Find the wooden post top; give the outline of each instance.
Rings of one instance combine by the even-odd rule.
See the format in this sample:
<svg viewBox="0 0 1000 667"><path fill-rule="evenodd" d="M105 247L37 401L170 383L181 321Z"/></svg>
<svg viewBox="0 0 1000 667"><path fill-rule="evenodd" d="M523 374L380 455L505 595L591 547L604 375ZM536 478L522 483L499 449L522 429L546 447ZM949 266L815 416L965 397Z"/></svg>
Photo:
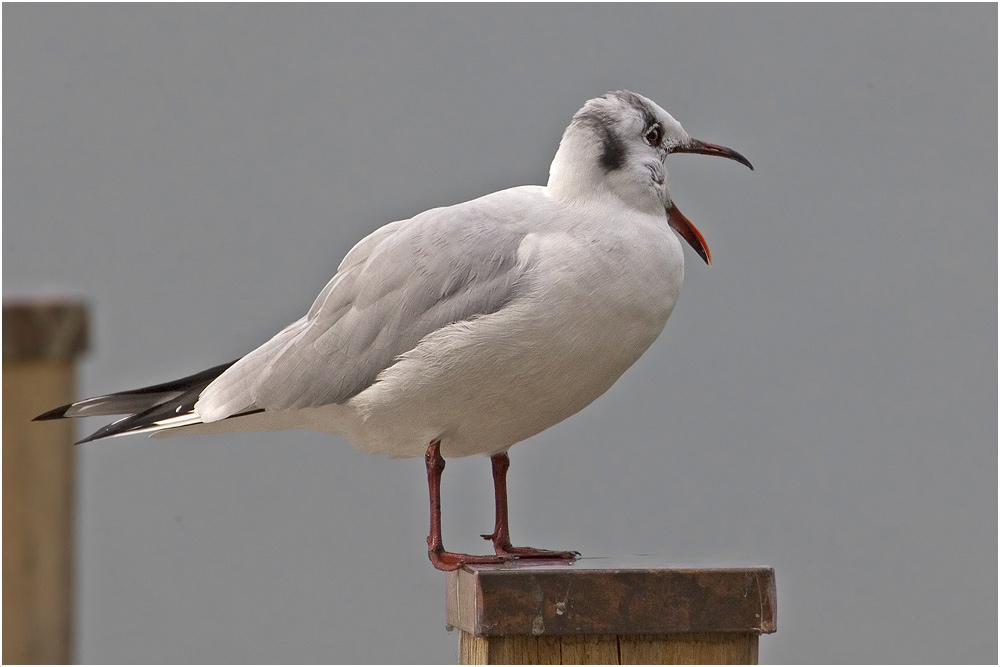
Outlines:
<svg viewBox="0 0 1000 667"><path fill-rule="evenodd" d="M737 633L768 634L776 631L776 595L774 571L768 567L726 567L710 568L661 566L655 557L584 558L572 563L552 562L516 562L511 564L466 566L448 574L447 623L475 636L712 633Z"/></svg>
<svg viewBox="0 0 1000 667"><path fill-rule="evenodd" d="M57 297L19 298L3 297L3 332L2 353L4 362L49 361L71 361L81 354L88 348L88 324L86 304L80 301Z"/></svg>

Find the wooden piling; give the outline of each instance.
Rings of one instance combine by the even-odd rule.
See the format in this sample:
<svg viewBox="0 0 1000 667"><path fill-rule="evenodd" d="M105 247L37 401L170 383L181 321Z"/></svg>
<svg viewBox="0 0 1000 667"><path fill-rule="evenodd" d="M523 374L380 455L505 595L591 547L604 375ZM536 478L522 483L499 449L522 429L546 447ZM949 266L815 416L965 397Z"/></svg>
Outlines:
<svg viewBox="0 0 1000 667"><path fill-rule="evenodd" d="M74 302L46 300L3 301L3 595L3 663L8 664L65 664L71 661L71 639L74 471L72 422L68 421L30 422L38 414L74 399L75 361L87 346L87 318L85 305Z"/></svg>
<svg viewBox="0 0 1000 667"><path fill-rule="evenodd" d="M776 631L776 602L774 573L772 568L702 568L648 567L600 557L569 563L467 566L448 575L447 624L459 630L459 664L757 664L759 635Z"/></svg>

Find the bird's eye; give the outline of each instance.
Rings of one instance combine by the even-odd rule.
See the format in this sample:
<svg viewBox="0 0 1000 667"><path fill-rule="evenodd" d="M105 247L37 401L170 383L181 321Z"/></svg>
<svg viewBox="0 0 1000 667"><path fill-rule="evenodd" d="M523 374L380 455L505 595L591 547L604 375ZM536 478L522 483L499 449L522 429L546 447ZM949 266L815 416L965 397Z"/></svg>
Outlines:
<svg viewBox="0 0 1000 667"><path fill-rule="evenodd" d="M657 124L649 128L646 132L644 136L645 141L652 147L658 147L663 139L663 130L661 125Z"/></svg>

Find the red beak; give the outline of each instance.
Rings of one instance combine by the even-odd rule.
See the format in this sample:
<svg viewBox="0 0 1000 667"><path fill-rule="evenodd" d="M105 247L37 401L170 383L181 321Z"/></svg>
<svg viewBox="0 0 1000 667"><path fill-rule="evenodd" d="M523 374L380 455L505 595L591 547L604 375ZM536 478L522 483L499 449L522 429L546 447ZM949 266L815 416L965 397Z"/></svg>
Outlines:
<svg viewBox="0 0 1000 667"><path fill-rule="evenodd" d="M682 236L707 264L711 265L711 256L707 245L702 235L697 229L679 210L672 202L670 207L666 209L669 224L678 234Z"/></svg>
<svg viewBox="0 0 1000 667"><path fill-rule="evenodd" d="M689 153L718 156L727 158L739 162L752 170L754 169L749 160L735 150L726 147L697 140L692 138L684 145L678 146L671 149L670 153Z"/></svg>

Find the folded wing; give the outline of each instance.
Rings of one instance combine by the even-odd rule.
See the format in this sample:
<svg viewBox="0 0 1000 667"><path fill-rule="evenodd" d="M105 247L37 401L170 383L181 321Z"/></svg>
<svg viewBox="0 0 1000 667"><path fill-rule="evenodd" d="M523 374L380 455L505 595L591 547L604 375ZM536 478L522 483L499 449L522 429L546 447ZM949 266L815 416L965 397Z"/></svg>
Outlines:
<svg viewBox="0 0 1000 667"><path fill-rule="evenodd" d="M428 211L410 220L390 224L360 242L345 259L338 272L319 295L306 316L230 367L202 393L195 409L206 423L251 410L291 410L343 402L367 388L396 358L415 347L424 336L446 325L499 310L519 293L526 266L518 260L518 248L525 235L523 217L508 209L508 198L496 195L455 206Z"/></svg>

